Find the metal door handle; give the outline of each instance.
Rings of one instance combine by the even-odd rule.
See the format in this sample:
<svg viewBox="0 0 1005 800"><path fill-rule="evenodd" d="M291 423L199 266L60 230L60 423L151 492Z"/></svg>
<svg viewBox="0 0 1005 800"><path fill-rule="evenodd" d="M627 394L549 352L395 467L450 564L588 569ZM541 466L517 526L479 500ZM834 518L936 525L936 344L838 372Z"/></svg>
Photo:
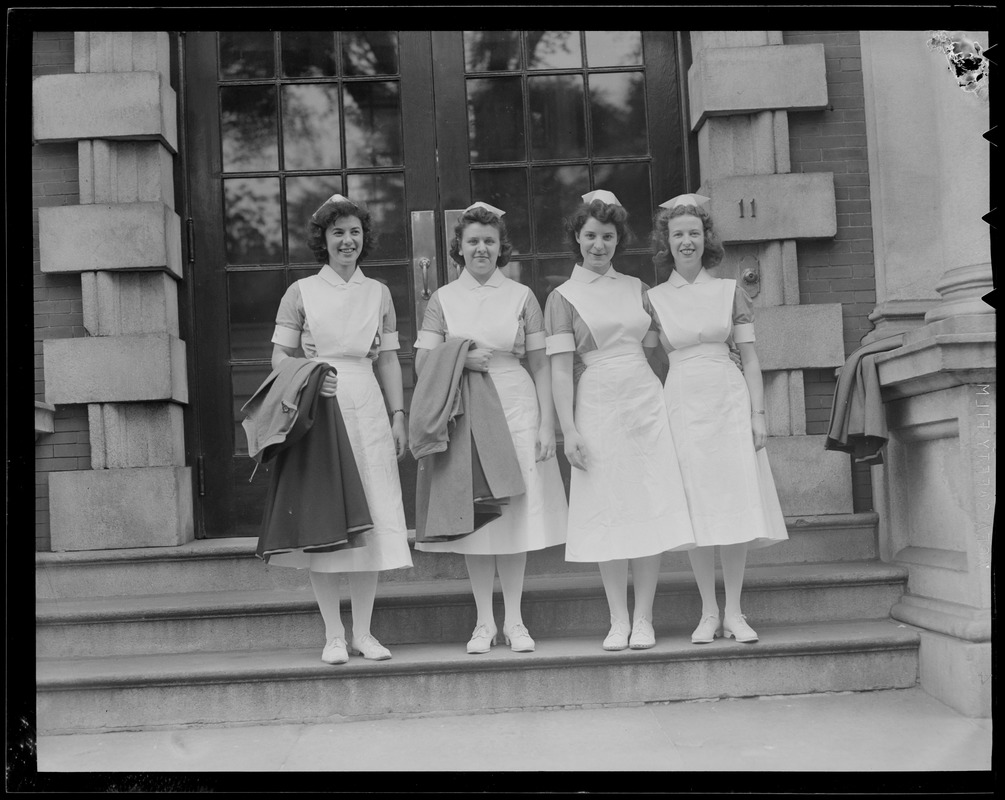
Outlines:
<svg viewBox="0 0 1005 800"><path fill-rule="evenodd" d="M424 257L419 259L419 265L422 272L422 289L421 294L422 298L428 300L431 296L428 286L428 272L431 262L429 258Z"/></svg>

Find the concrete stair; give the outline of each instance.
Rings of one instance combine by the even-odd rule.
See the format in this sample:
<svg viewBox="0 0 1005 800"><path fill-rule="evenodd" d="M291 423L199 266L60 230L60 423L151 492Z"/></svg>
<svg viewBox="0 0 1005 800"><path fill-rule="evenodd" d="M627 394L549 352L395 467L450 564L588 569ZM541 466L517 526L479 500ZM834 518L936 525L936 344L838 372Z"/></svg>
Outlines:
<svg viewBox="0 0 1005 800"><path fill-rule="evenodd" d="M36 554L36 668L38 731L47 733L189 725L354 718L396 714L461 713L483 710L903 687L917 682L917 632L891 621L889 611L905 592L907 571L875 559L875 514L788 519L791 541L750 554L744 587L744 610L763 638L753 646L721 641L694 646L688 638L701 610L686 554L665 554L655 609L658 643L652 650L608 653L599 647L608 625L607 605L596 565L565 563L561 547L529 554L523 606L525 622L539 644L535 654L513 654L504 645L483 656L467 656L464 647L474 623L474 608L462 556L413 552L414 569L382 573L371 630L394 651L392 661L375 663L356 658L336 668L319 662L324 628L305 571L268 567L254 557L255 539L200 540L177 548Z"/></svg>

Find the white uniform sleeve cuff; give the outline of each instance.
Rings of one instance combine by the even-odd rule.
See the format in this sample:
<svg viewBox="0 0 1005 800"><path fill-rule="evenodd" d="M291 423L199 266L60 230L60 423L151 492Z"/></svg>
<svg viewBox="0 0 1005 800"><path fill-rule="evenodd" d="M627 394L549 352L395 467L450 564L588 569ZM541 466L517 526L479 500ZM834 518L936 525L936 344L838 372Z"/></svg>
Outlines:
<svg viewBox="0 0 1005 800"><path fill-rule="evenodd" d="M734 325L732 331L733 339L735 343L746 343L755 341L754 328L753 323L744 323Z"/></svg>
<svg viewBox="0 0 1005 800"><path fill-rule="evenodd" d="M546 355L551 355L564 352L573 352L576 350L575 337L573 333L561 333L546 337Z"/></svg>
<svg viewBox="0 0 1005 800"><path fill-rule="evenodd" d="M399 337L397 331L381 332L381 338L379 348L380 352L400 349Z"/></svg>
<svg viewBox="0 0 1005 800"><path fill-rule="evenodd" d="M656 348L659 344L659 335L658 331L650 330L645 335L642 341L642 346L648 348Z"/></svg>
<svg viewBox="0 0 1005 800"><path fill-rule="evenodd" d="M430 331L420 330L418 334L417 339L414 345L415 348L426 349L430 350L434 349L445 341L445 337L441 334Z"/></svg>
<svg viewBox="0 0 1005 800"><path fill-rule="evenodd" d="M539 331L537 332L526 334L525 347L526 351L534 351L544 349L546 348L546 335L544 331Z"/></svg>
<svg viewBox="0 0 1005 800"><path fill-rule="evenodd" d="M298 348L301 343L301 331L283 326L277 325L271 340L273 343L283 347L292 348Z"/></svg>

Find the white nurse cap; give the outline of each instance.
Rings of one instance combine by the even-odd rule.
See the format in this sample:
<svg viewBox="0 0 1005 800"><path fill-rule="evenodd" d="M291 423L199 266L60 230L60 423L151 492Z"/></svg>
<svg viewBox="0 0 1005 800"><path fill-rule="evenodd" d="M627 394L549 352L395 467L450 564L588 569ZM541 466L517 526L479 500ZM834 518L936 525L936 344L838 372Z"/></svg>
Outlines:
<svg viewBox="0 0 1005 800"><path fill-rule="evenodd" d="M329 204L340 202L348 203L358 209L365 210L365 208L362 204L352 200L341 194L338 193L334 194L322 203L312 216L312 219L316 219Z"/></svg>
<svg viewBox="0 0 1005 800"><path fill-rule="evenodd" d="M621 205L620 201L616 197L612 192L605 190L599 189L590 192L582 196L583 201L590 205L593 201L598 200L608 204Z"/></svg>
<svg viewBox="0 0 1005 800"><path fill-rule="evenodd" d="M659 205L660 207L670 210L680 205L689 205L701 208L707 211L709 210L710 198L696 194L681 194Z"/></svg>
<svg viewBox="0 0 1005 800"><path fill-rule="evenodd" d="M469 206L469 207L465 209L463 213L470 211L475 208L481 208L500 217L504 216L506 212L496 207L481 201L476 201Z"/></svg>

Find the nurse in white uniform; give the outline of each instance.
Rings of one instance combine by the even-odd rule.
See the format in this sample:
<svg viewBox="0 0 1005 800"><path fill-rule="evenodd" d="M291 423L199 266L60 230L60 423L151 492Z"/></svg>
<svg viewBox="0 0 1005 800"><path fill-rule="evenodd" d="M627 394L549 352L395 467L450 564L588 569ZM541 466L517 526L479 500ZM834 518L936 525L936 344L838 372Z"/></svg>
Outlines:
<svg viewBox="0 0 1005 800"><path fill-rule="evenodd" d="M392 656L369 631L379 571L411 566L397 463L408 450L395 314L388 286L365 276L356 264L372 247L370 215L363 205L336 193L315 212L308 225L308 243L322 267L318 273L291 284L280 303L273 341L272 368L301 349L305 357L333 364L338 374L326 376L320 395L337 396L374 524L373 529L362 534L365 546L327 553L306 553L301 550L272 556L269 564L310 569L310 578L326 627L326 643L321 660L332 665L347 662L349 650L368 659L385 660ZM348 573L352 613L352 644L348 649L340 613L339 573ZM389 422L381 387L393 414Z"/></svg>
<svg viewBox="0 0 1005 800"><path fill-rule="evenodd" d="M572 467L566 560L598 562L610 610L611 629L603 644L605 650L642 649L654 646L653 606L663 552L695 546L676 452L658 380L648 362L643 347L656 347L658 340L645 298L647 286L638 279L615 271L611 259L628 244L627 213L610 191L598 190L583 196L584 203L568 223L572 245L582 258L568 281L553 290L546 304L547 351L552 361L555 403L564 438L564 449ZM632 573L635 600L634 617L630 623L627 594L629 567ZM583 364L585 368L575 387L574 375Z"/></svg>
<svg viewBox="0 0 1005 800"><path fill-rule="evenodd" d="M497 569L504 599L504 639L514 652L533 652L535 644L522 620L521 602L527 553L565 542L567 502L555 454L555 440L550 365L544 351L545 339L541 307L529 287L505 277L498 267L507 264L512 247L502 218L504 211L478 201L465 210L455 228L449 255L464 268L457 280L438 289L429 300L416 344L416 373L421 372L429 352L449 337L472 339L476 344L467 357L466 368L489 373L503 407L526 488L525 494L510 498L499 516L468 535L448 542L416 542L417 551L464 553L477 611L477 621L466 651L473 654L488 652L498 636L492 606L494 580ZM526 355L527 367L520 362Z"/></svg>
<svg viewBox="0 0 1005 800"><path fill-rule="evenodd" d="M672 260L673 269L668 280L648 293L670 365L665 385L666 402L682 469L697 545L689 554L703 604L702 618L692 635L693 643L706 643L721 635L752 643L758 638L741 612L740 599L747 549L774 544L788 537L766 453L767 433L761 372L754 345L753 310L749 295L732 280L713 278L704 267L719 264L724 253L715 236L707 209L708 198L688 193L665 202L656 217L653 236L657 264ZM725 591L725 609L721 624L715 592L714 548L718 545ZM738 347L743 370L741 374L729 357L729 341Z"/></svg>

